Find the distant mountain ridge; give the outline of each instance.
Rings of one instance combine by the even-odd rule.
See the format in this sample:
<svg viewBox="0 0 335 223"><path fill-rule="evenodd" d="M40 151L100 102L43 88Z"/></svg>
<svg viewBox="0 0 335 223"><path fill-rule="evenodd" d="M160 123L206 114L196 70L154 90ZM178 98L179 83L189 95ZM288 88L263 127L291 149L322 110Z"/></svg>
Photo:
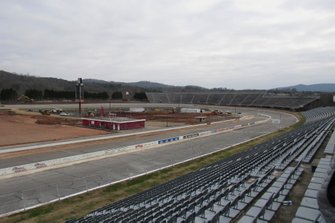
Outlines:
<svg viewBox="0 0 335 223"><path fill-rule="evenodd" d="M310 92L335 92L335 83L318 83L320 84L316 84L306 85L302 84L286 87L282 87L277 89L284 90L295 89L296 91L303 92L305 91Z"/></svg>
<svg viewBox="0 0 335 223"><path fill-rule="evenodd" d="M136 82L126 83L131 86L135 86L145 88L149 88L147 89L154 88L152 89L157 88L162 88L160 89L175 87L177 86L168 85L155 82L145 81L137 81L139 82Z"/></svg>
<svg viewBox="0 0 335 223"><path fill-rule="evenodd" d="M84 85L84 91L95 92L106 92L110 95L116 91L146 92L147 91L158 92L165 91L176 92L209 91L209 89L196 86L175 86L158 83L155 82L145 81L134 82L130 83L107 81L95 79L83 79ZM71 81L66 80L57 78L45 77L39 77L27 75L23 75L7 72L0 69L0 90L10 88L14 89L20 95L24 94L25 90L32 89L43 91L46 89L50 89L58 91L74 91L77 80Z"/></svg>
<svg viewBox="0 0 335 223"><path fill-rule="evenodd" d="M94 79L84 79L85 84L86 83L93 84L100 84L107 85L111 84L124 87L125 88L129 87L133 87L143 89L147 91L185 91L185 89L191 90L188 88L197 89L201 89L205 91L209 89L196 86L178 86L168 85L160 83L147 81L129 82L130 83L122 82L116 82L110 81L110 82L102 80Z"/></svg>
<svg viewBox="0 0 335 223"><path fill-rule="evenodd" d="M93 92L106 92L110 95L116 91L148 92L225 92L229 91L234 92L234 89L220 88L210 89L198 86L194 86L190 85L186 86L178 86L168 85L160 83L147 81L141 81L128 83L108 81L95 79L84 79L84 91ZM70 81L62 79L49 77L39 77L27 75L21 75L0 70L0 90L10 88L15 89L20 96L28 89L34 89L42 91L46 89L50 89L58 91L74 91L77 80ZM303 85L303 84L292 86L273 89L271 90L287 91L291 91L294 89L299 92L307 92L311 91L322 92L335 92L335 83L324 83L322 84ZM266 90L256 90L259 92L266 92ZM252 92L255 90L249 90ZM241 92L240 90L235 92Z"/></svg>

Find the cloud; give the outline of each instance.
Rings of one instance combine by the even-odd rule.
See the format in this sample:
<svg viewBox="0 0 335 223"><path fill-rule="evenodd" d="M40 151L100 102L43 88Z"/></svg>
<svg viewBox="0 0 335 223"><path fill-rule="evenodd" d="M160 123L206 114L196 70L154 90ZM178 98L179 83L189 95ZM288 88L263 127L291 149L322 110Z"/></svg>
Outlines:
<svg viewBox="0 0 335 223"><path fill-rule="evenodd" d="M28 73L40 76L53 76L73 80L80 76L87 78L94 78L117 81L131 81L146 80L162 82L169 84L182 85L196 84L207 87L250 88L267 88L304 83L333 82L335 43L335 29L333 25L335 18L335 4L329 0L314 1L308 0L291 1L277 0L273 1L259 0L252 2L245 0L212 0L208 1L196 0L108 0L95 1L91 0L56 1L46 0L28 0L26 1L2 1L2 8L7 9L0 12L0 49L0 69L21 73Z"/></svg>

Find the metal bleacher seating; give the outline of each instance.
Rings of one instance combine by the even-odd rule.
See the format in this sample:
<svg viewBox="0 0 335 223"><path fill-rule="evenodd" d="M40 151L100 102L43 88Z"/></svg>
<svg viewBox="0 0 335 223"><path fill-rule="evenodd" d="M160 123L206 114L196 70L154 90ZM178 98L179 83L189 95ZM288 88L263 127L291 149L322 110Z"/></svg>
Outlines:
<svg viewBox="0 0 335 223"><path fill-rule="evenodd" d="M246 92L238 92L216 93L195 93L173 92L167 92L163 93L146 93L149 102L154 103L161 103L184 104L200 104L209 105L232 106L249 106L256 107L279 108L295 110L301 110L305 106L317 100L318 97L299 96L294 96L272 95L264 93Z"/></svg>
<svg viewBox="0 0 335 223"><path fill-rule="evenodd" d="M326 147L324 153L330 155L334 155L335 151L335 131L333 131L332 135L329 141L329 142Z"/></svg>
<svg viewBox="0 0 335 223"><path fill-rule="evenodd" d="M299 163L294 167L288 167L284 172L263 194L257 201L246 213L239 221L241 223L253 222L257 222L261 221L267 222L271 220L281 205L285 200L286 197L299 177L303 171Z"/></svg>
<svg viewBox="0 0 335 223"><path fill-rule="evenodd" d="M306 113L307 123L295 130L265 143L257 145L245 151L214 163L201 169L145 191L141 193L111 204L94 211L82 218L70 222L180 222L202 223L207 222L226 222L237 221L242 223L253 222L269 222L273 217L302 173L301 163L306 162L305 158L314 153L313 148L318 147L330 133L335 121L334 115L329 115L329 111L315 109ZM321 161L317 170L318 175L314 177L305 195L304 203L315 197L315 189L319 188L322 181L318 176L324 176L323 170L326 160ZM297 220L310 207L302 206L296 216L296 222L302 222ZM317 202L313 201L309 204L315 206ZM234 97L226 98L232 101ZM252 100L245 98L248 103ZM310 117L314 121L309 121Z"/></svg>
<svg viewBox="0 0 335 223"><path fill-rule="evenodd" d="M334 148L335 146L335 133L333 131L324 151L324 158L321 158L315 170L312 178L308 186L303 198L292 222L295 223L326 222L330 222L335 219L335 208L329 205L326 198L320 199L319 193L322 192L322 188L323 186L327 187L329 182L327 182L327 178L331 177L334 172L335 162ZM326 207L328 206L332 210L333 214L326 217L332 219L326 221L323 216L319 206L320 202ZM307 115L310 119L319 120L318 116L313 111L309 111ZM322 108L323 111L327 111L323 115L323 117L328 117L332 113L332 109L328 108ZM327 188L326 188L323 193L326 194Z"/></svg>
<svg viewBox="0 0 335 223"><path fill-rule="evenodd" d="M292 222L296 223L301 222L325 222L321 214L317 200L318 191L322 188L321 187L331 168L331 156L326 158L322 158L319 163L313 175L311 182L310 182L302 200L300 206L297 211L295 217Z"/></svg>

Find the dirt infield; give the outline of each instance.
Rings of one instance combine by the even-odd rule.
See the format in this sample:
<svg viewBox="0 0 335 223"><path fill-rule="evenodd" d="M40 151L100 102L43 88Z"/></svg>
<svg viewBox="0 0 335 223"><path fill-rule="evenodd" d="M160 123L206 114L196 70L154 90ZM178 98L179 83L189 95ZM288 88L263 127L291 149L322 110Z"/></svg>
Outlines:
<svg viewBox="0 0 335 223"><path fill-rule="evenodd" d="M0 146L6 146L38 142L75 138L76 137L93 136L106 134L111 132L102 130L82 128L79 119L68 118L46 115L42 115L38 113L28 112L21 110L12 110L0 109ZM158 112L132 113L129 112L125 113L117 113L119 117L141 118L148 120L146 127L149 130L167 127L176 126L187 124L199 124L200 122L198 118L200 114L185 114L166 111L162 111ZM209 122L226 120L234 118L232 116L219 114L207 113L200 116L201 118L205 117L205 122Z"/></svg>
<svg viewBox="0 0 335 223"><path fill-rule="evenodd" d="M74 126L76 124L75 121L67 121L64 119L58 119L53 117L47 116L38 116L18 115L11 112L5 111L0 111L0 146L4 146L28 143L37 142L48 141L72 138L77 137L92 136L106 134L107 132L100 130L82 128Z"/></svg>

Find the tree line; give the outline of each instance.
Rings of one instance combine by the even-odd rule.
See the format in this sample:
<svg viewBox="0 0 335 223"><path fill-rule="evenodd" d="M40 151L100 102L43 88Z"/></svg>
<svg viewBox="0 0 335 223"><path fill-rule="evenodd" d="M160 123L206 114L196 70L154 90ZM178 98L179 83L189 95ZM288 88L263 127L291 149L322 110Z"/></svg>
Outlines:
<svg viewBox="0 0 335 223"><path fill-rule="evenodd" d="M24 95L29 98L36 100L57 100L62 99L73 100L75 97L75 91L61 91L50 89L45 89L44 91L33 89L26 89ZM106 91L100 92L92 92L84 91L82 96L84 99L109 100L107 99L118 100L123 100L123 93L119 91L113 92L110 97ZM8 88L6 89L2 89L0 93L0 101L16 101L18 97L18 94L16 90L12 88ZM136 100L147 100L145 92L138 92L133 94L132 98Z"/></svg>

